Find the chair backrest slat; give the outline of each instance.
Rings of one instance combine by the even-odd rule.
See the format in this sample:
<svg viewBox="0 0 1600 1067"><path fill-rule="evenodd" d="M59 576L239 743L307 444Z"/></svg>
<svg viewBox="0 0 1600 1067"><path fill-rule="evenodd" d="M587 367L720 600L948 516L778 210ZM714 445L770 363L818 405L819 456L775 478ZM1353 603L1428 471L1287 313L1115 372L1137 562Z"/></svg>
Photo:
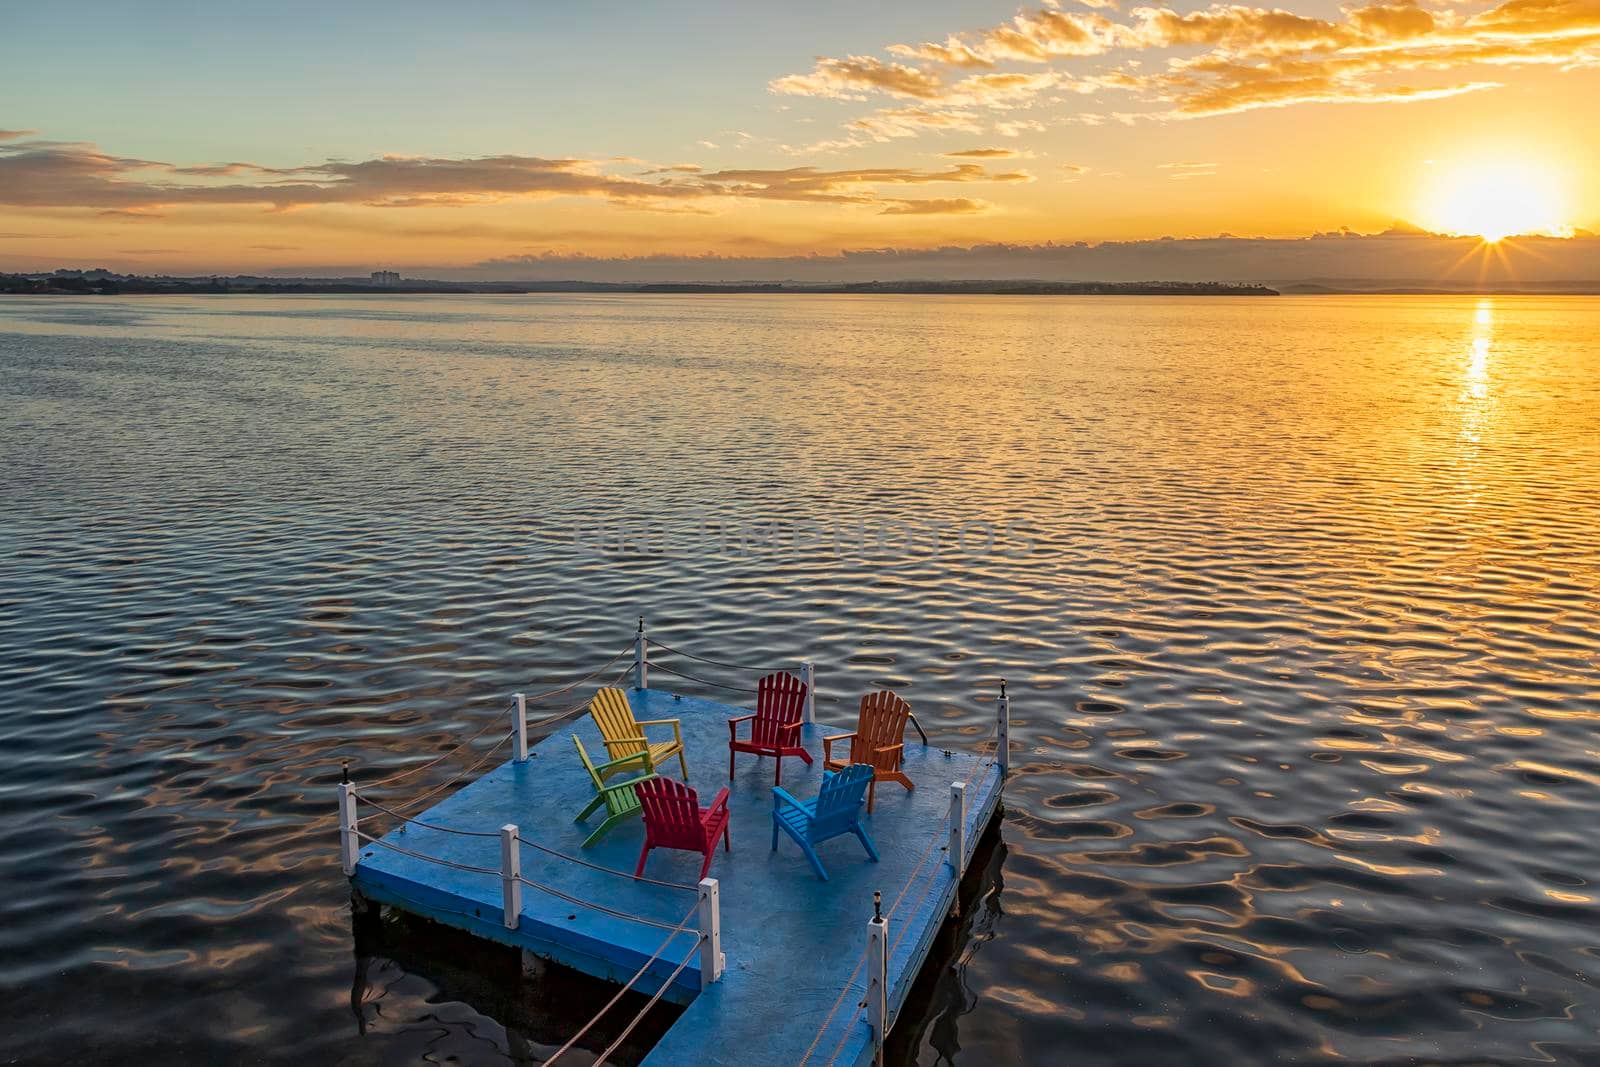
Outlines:
<svg viewBox="0 0 1600 1067"><path fill-rule="evenodd" d="M778 671L767 675L758 682L755 718L752 723L752 741L757 745L770 746L796 742L785 736L792 732L781 729L784 724L802 720L807 687L803 681L788 672Z"/></svg>
<svg viewBox="0 0 1600 1067"><path fill-rule="evenodd" d="M703 844L698 797L694 788L674 779L660 777L640 783L635 790L643 809L643 817L653 843L669 847L685 847L698 849Z"/></svg>
<svg viewBox="0 0 1600 1067"><path fill-rule="evenodd" d="M621 689L608 687L599 690L591 701L589 709L591 717L599 730L613 759L635 754L648 750L645 742L625 739L638 736L640 731L625 692Z"/></svg>
<svg viewBox="0 0 1600 1067"><path fill-rule="evenodd" d="M581 740L574 734L572 738L580 758L594 785L598 791L604 785Z"/></svg>
<svg viewBox="0 0 1600 1067"><path fill-rule="evenodd" d="M853 764L826 778L819 792L809 835L813 840L820 841L836 835L853 825L865 797L866 790L873 778L873 767L865 764Z"/></svg>
<svg viewBox="0 0 1600 1067"><path fill-rule="evenodd" d="M857 737L852 747L852 758L859 762L869 762L883 770L894 770L899 764L899 754L894 752L880 757L876 749L901 743L911 709L907 702L892 691L878 690L861 697Z"/></svg>

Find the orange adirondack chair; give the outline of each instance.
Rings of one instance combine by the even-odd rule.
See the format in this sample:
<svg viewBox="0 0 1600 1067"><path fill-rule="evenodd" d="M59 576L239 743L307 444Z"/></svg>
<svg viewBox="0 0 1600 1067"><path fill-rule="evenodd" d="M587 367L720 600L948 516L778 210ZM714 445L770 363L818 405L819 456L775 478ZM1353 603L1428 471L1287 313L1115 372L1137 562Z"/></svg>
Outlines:
<svg viewBox="0 0 1600 1067"><path fill-rule="evenodd" d="M656 777L639 783L635 790L641 805L646 834L635 872L635 878L642 876L649 850L658 847L703 853L704 859L699 877L704 879L711 864L718 836L722 838L726 850L732 851L728 833L729 814L728 803L730 791L726 786L719 791L709 808L699 807L697 793L692 787L672 779Z"/></svg>
<svg viewBox="0 0 1600 1067"><path fill-rule="evenodd" d="M840 771L853 764L867 764L873 767L873 780L868 790L867 811L872 811L877 780L891 780L899 783L909 791L915 788L912 780L900 770L902 760L904 731L911 711L909 704L892 691L880 690L861 697L858 725L856 732L824 737L824 770ZM832 752L833 743L849 739L850 758L834 758Z"/></svg>
<svg viewBox="0 0 1600 1067"><path fill-rule="evenodd" d="M813 761L800 740L807 686L792 674L780 671L769 674L760 680L757 691L757 709L754 714L733 718L728 721L730 732L729 750L730 782L734 777L734 755L739 752L773 756L776 764L775 784L781 784L782 757L799 756L809 766ZM738 723L751 722L749 740L739 739Z"/></svg>

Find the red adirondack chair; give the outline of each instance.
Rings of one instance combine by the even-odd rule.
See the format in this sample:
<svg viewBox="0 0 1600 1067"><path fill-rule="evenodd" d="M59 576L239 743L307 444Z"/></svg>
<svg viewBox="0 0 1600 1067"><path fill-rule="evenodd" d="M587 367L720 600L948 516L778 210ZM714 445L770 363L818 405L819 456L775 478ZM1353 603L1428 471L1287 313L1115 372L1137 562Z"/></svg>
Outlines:
<svg viewBox="0 0 1600 1067"><path fill-rule="evenodd" d="M709 808L700 808L696 791L685 783L665 778L652 778L639 783L635 788L641 806L646 835L635 872L635 878L642 876L649 851L657 847L699 852L705 856L699 876L702 880L709 869L718 836L722 838L726 850L732 850L728 834L729 812L728 808L729 788L720 789Z"/></svg>
<svg viewBox="0 0 1600 1067"><path fill-rule="evenodd" d="M730 782L734 777L734 755L741 752L774 757L776 762L775 783L781 785L782 757L799 756L809 766L813 760L801 743L801 732L807 687L801 680L786 672L774 672L762 678L758 684L756 713L729 720ZM738 723L751 722L749 739L741 740L738 735Z"/></svg>

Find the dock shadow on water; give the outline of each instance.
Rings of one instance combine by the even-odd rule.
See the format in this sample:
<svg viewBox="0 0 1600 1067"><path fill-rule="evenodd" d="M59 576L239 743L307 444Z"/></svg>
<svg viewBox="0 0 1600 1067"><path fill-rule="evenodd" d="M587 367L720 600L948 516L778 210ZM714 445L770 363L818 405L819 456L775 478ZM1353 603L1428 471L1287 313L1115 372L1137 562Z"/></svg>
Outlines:
<svg viewBox="0 0 1600 1067"><path fill-rule="evenodd" d="M557 963L539 960L524 964L522 952L395 909L352 908L351 934L356 955L349 1000L356 1030L364 1040L360 1051L343 1062L375 1064L429 1062L539 1064L552 1055L615 994L616 986ZM629 990L574 1049L573 1063L590 1063L645 1008L650 996ZM681 1013L681 1007L659 1000L606 1062L628 1067L640 1062Z"/></svg>

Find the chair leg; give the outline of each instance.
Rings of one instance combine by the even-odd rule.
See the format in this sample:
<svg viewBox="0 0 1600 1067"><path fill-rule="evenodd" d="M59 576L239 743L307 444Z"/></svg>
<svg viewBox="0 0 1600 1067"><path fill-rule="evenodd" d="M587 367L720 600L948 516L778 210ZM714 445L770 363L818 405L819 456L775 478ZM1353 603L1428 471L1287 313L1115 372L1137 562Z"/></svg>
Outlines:
<svg viewBox="0 0 1600 1067"><path fill-rule="evenodd" d="M704 859L698 880L705 880L714 856L714 841L708 847L704 855Z"/></svg>
<svg viewBox="0 0 1600 1067"><path fill-rule="evenodd" d="M726 851L731 852L731 841L729 835L729 825L725 824L723 828L723 832L722 834ZM714 840L712 846L714 849Z"/></svg>
<svg viewBox="0 0 1600 1067"><path fill-rule="evenodd" d="M866 810L868 814L872 814L875 798L875 787L876 777L874 776L868 787L868 796Z"/></svg>
<svg viewBox="0 0 1600 1067"><path fill-rule="evenodd" d="M864 828L858 823L853 829L855 835L863 846L872 862L879 862L879 855L874 844Z"/></svg>
<svg viewBox="0 0 1600 1067"><path fill-rule="evenodd" d="M778 754L775 758L776 769L775 774L775 786L781 786L782 756Z"/></svg>
<svg viewBox="0 0 1600 1067"><path fill-rule="evenodd" d="M604 793L596 795L582 811L575 817L574 822L583 822L595 811L603 805L605 797Z"/></svg>
<svg viewBox="0 0 1600 1067"><path fill-rule="evenodd" d="M730 745L729 754L729 781L732 782L735 776L735 752Z"/></svg>
<svg viewBox="0 0 1600 1067"><path fill-rule="evenodd" d="M826 870L822 864L813 847L809 845L802 845L803 850L814 871L821 880L825 881L829 881L829 876Z"/></svg>
<svg viewBox="0 0 1600 1067"><path fill-rule="evenodd" d="M587 848L602 838L617 824L635 813L629 812L616 815L610 815L598 826L582 844L581 848Z"/></svg>
<svg viewBox="0 0 1600 1067"><path fill-rule="evenodd" d="M795 754L799 755L808 766L813 765L813 759L803 747L795 749Z"/></svg>
<svg viewBox="0 0 1600 1067"><path fill-rule="evenodd" d="M634 875L635 879L641 877L645 867L646 859L651 847L648 837L647 837L641 848L638 861Z"/></svg>
<svg viewBox="0 0 1600 1067"><path fill-rule="evenodd" d="M774 813L772 822L771 851L775 852L778 846L779 830L779 821L777 815Z"/></svg>

